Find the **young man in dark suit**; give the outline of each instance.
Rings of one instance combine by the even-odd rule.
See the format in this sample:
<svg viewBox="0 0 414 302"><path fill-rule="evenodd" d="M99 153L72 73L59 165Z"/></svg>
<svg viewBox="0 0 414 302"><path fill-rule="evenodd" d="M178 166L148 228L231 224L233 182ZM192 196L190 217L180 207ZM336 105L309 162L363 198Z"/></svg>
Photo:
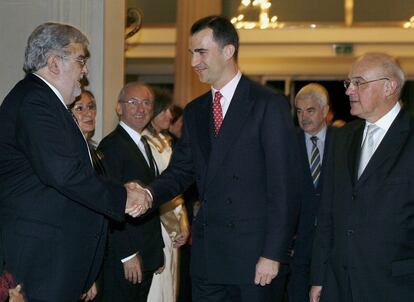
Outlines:
<svg viewBox="0 0 414 302"><path fill-rule="evenodd" d="M192 57L191 62L201 81L212 85L212 90L187 105L184 115L183 134L174 151L169 168L149 188L156 204L170 199L181 192L195 180L200 194L201 206L197 216L193 221L191 271L194 301L271 301L271 284L279 273L281 264L288 260L288 248L293 231L295 204L295 195L298 157L294 129L287 100L242 75L237 64L239 43L237 31L226 18L219 16L209 16L198 21L191 27L190 50Z"/></svg>
<svg viewBox="0 0 414 302"><path fill-rule="evenodd" d="M18 283L22 283L28 301L76 301L91 289L101 264L106 240L107 222L105 216L120 221L124 219L125 211L137 214L134 205L137 201L138 193L117 183L102 179L94 172L87 143L67 107L80 92L80 80L87 72L87 39L79 30L71 26L55 23L46 23L37 27L29 37L25 53L24 69L27 75L7 95L0 108L0 226L4 255L5 269L14 275Z"/></svg>
<svg viewBox="0 0 414 302"><path fill-rule="evenodd" d="M319 206L322 189L323 177L325 167L324 162L328 160L329 152L328 147L333 135L333 129L328 128L326 121L329 110L329 96L327 90L321 85L314 82L303 87L297 94L295 98L295 104L296 112L300 129L297 134L299 140L302 183L301 188L301 195L300 214L293 249L294 251L290 267L290 274L288 288L289 298L289 302L301 302L309 300L310 278L310 266L314 234L317 223L317 213Z"/></svg>
<svg viewBox="0 0 414 302"><path fill-rule="evenodd" d="M362 119L350 123L340 130L335 137L333 155L327 163L322 201L319 214L312 261L312 278L311 301L348 302L361 302L365 301L388 302L414 301L414 209L413 205L414 195L412 181L414 174L414 151L413 120L408 112L402 108L399 101L401 90L404 84L404 73L396 61L390 56L379 53L369 53L357 59L348 75L349 79L344 82L351 107L351 114Z"/></svg>
<svg viewBox="0 0 414 302"><path fill-rule="evenodd" d="M105 302L146 302L154 272L163 266L163 244L158 210L152 211L141 218L135 219L127 217L124 223L111 222L107 254L104 263L104 275L103 296ZM120 122L116 129L103 139L99 145L98 149L103 155L102 161L110 177L122 183L137 181L144 185L149 184L154 178L157 172L156 167L148 144L140 134L153 116L153 93L149 86L138 82L127 83L121 91L118 99L117 112Z"/></svg>

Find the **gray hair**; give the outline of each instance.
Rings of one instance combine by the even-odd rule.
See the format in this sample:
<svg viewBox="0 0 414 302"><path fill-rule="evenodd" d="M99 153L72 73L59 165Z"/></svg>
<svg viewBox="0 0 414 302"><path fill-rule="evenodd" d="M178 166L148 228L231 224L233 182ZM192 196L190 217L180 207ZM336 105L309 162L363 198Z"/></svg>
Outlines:
<svg viewBox="0 0 414 302"><path fill-rule="evenodd" d="M30 73L35 72L47 65L47 61L51 54L55 54L65 56L70 54L68 47L71 43L78 43L83 45L86 52L89 41L82 32L73 26L59 23L48 22L40 25L32 32L28 39L25 51L25 59L23 69L26 73Z"/></svg>
<svg viewBox="0 0 414 302"><path fill-rule="evenodd" d="M325 87L319 84L315 83L310 83L300 89L295 98L295 103L300 99L305 99L310 98L317 101L321 108L323 108L329 104L329 96L328 92Z"/></svg>

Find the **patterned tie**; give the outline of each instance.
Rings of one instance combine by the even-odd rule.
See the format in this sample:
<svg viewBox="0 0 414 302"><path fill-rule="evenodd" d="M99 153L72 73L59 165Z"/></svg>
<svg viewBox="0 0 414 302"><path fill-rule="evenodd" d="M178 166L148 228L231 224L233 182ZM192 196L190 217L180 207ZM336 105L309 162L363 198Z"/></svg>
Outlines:
<svg viewBox="0 0 414 302"><path fill-rule="evenodd" d="M223 119L223 114L221 105L220 101L223 96L222 95L220 92L221 91L216 91L215 94L213 102L213 114L214 128L215 136L217 136L221 127Z"/></svg>
<svg viewBox="0 0 414 302"><path fill-rule="evenodd" d="M367 127L366 134L363 142L361 148L361 152L358 171L358 178L361 176L374 152L374 135L380 128L374 124L368 124Z"/></svg>
<svg viewBox="0 0 414 302"><path fill-rule="evenodd" d="M314 136L313 136L309 139L311 139L313 146L311 152L311 159L310 168L314 186L315 188L317 185L320 177L321 171L321 161L320 154L319 150L317 146L318 137Z"/></svg>

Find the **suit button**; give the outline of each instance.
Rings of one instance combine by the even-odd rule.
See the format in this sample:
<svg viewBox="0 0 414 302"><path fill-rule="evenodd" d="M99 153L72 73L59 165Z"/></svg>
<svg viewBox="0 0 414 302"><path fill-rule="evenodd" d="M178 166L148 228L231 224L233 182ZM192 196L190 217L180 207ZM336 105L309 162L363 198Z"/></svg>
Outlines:
<svg viewBox="0 0 414 302"><path fill-rule="evenodd" d="M208 223L203 223L203 226L206 227L208 226Z"/></svg>
<svg viewBox="0 0 414 302"><path fill-rule="evenodd" d="M228 205L232 204L232 201L229 197L226 201L226 202Z"/></svg>
<svg viewBox="0 0 414 302"><path fill-rule="evenodd" d="M354 232L355 231L350 229L348 230L347 231L347 235L349 236L353 236Z"/></svg>
<svg viewBox="0 0 414 302"><path fill-rule="evenodd" d="M227 224L228 229L229 228L234 228L234 223L230 222Z"/></svg>
<svg viewBox="0 0 414 302"><path fill-rule="evenodd" d="M203 202L205 205L207 203L207 199L204 199Z"/></svg>
<svg viewBox="0 0 414 302"><path fill-rule="evenodd" d="M234 180L238 181L239 179L240 178L236 175L233 175L233 180Z"/></svg>
<svg viewBox="0 0 414 302"><path fill-rule="evenodd" d="M357 198L356 194L352 194L352 200L356 200Z"/></svg>
<svg viewBox="0 0 414 302"><path fill-rule="evenodd" d="M344 265L342 266L343 270L347 270L347 265Z"/></svg>

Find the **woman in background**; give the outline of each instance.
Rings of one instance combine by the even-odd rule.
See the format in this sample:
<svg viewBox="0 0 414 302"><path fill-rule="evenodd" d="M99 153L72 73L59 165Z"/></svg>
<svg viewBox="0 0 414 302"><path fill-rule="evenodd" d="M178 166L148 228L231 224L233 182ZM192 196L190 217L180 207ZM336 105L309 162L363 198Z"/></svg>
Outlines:
<svg viewBox="0 0 414 302"><path fill-rule="evenodd" d="M81 95L77 97L73 103L68 106L77 122L81 131L85 138L88 144L92 160L93 166L96 171L99 175L105 175L105 171L101 161L100 162L99 154L97 154L95 144L92 139L95 130L96 122L96 103L94 95L89 90L83 90Z"/></svg>
<svg viewBox="0 0 414 302"><path fill-rule="evenodd" d="M94 95L89 90L84 90L75 100L73 103L68 106L81 131L84 136L89 148L93 166L96 172L100 175L105 175L105 170L101 161L98 154L97 154L95 145L92 139L92 137L94 134L96 123L96 103ZM90 289L85 293L81 296L81 300L88 301L94 300L98 292L97 287L95 282Z"/></svg>
<svg viewBox="0 0 414 302"><path fill-rule="evenodd" d="M162 234L165 246L164 251L165 257L164 270L154 275L147 301L150 302L175 302L177 297L178 275L178 248L183 245L187 241L189 234L189 230L187 214L183 203L183 199L180 196L161 206L160 211ZM170 109L172 104L172 100L170 94L164 91L154 89L154 111L152 119L142 134L146 137L151 149L156 164L160 173L166 169L169 163L172 152L172 139L168 132L172 117Z"/></svg>

